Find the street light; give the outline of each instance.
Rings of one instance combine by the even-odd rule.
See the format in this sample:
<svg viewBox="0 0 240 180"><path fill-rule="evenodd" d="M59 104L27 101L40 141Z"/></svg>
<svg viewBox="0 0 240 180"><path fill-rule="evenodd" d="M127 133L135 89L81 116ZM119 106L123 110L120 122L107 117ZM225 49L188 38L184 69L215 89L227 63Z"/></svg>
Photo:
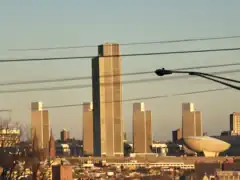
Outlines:
<svg viewBox="0 0 240 180"><path fill-rule="evenodd" d="M161 76L174 74L178 73L179 74L189 74L189 75L201 77L207 79L224 85L232 88L238 90L240 90L240 87L238 86L233 85L220 80L222 80L228 81L236 83L240 83L240 81L238 80L231 79L223 77L217 76L211 74L199 72L191 71L185 71L171 70L167 70L163 68L162 69L158 69L154 72L159 76ZM219 80L217 79L221 79Z"/></svg>

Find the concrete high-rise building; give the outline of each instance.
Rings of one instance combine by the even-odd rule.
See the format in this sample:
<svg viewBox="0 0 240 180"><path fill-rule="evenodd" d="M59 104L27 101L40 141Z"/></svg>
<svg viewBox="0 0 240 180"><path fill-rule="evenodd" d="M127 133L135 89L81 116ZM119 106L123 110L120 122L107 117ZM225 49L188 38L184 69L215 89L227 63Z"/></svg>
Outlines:
<svg viewBox="0 0 240 180"><path fill-rule="evenodd" d="M49 156L52 160L53 159L56 157L56 151L55 140L52 133L52 129L51 132L49 143Z"/></svg>
<svg viewBox="0 0 240 180"><path fill-rule="evenodd" d="M196 128L195 113L193 112L184 112L183 117L182 124L182 128L183 138L185 137L192 136L196 136Z"/></svg>
<svg viewBox="0 0 240 180"><path fill-rule="evenodd" d="M68 130L64 129L63 129L60 134L61 138L61 141L66 141L70 139L70 134Z"/></svg>
<svg viewBox="0 0 240 180"><path fill-rule="evenodd" d="M35 154L39 152L40 149L38 139L36 132L37 131L34 131L32 139L32 150Z"/></svg>
<svg viewBox="0 0 240 180"><path fill-rule="evenodd" d="M148 111L145 111L146 125L146 151L147 153L151 153L152 152L151 149L153 139L152 136L152 112L150 110L146 110Z"/></svg>
<svg viewBox="0 0 240 180"><path fill-rule="evenodd" d="M175 142L182 139L182 130L180 127L179 129L172 131L172 140L175 144Z"/></svg>
<svg viewBox="0 0 240 180"><path fill-rule="evenodd" d="M65 165L62 164L58 165L53 165L52 168L52 179L55 180L73 180L73 176L72 167L71 165Z"/></svg>
<svg viewBox="0 0 240 180"><path fill-rule="evenodd" d="M140 111L145 111L145 106L143 102L139 103L134 103L133 106L133 112Z"/></svg>
<svg viewBox="0 0 240 180"><path fill-rule="evenodd" d="M32 102L31 105L31 111L42 111L43 109L43 103L41 102Z"/></svg>
<svg viewBox="0 0 240 180"><path fill-rule="evenodd" d="M94 151L93 146L93 113L93 107L92 103L83 103L83 149L84 155L93 155Z"/></svg>
<svg viewBox="0 0 240 180"><path fill-rule="evenodd" d="M240 133L240 112L235 112L231 114L230 115L230 128L231 134L236 135L234 134L239 135Z"/></svg>
<svg viewBox="0 0 240 180"><path fill-rule="evenodd" d="M197 111L193 112L185 112L183 116L182 127L182 129L183 137L194 136L201 136L203 135L202 128L202 115L200 111Z"/></svg>
<svg viewBox="0 0 240 180"><path fill-rule="evenodd" d="M195 136L201 136L203 135L202 128L202 113L199 111L194 111L194 105L191 103L184 103L182 106L182 137Z"/></svg>
<svg viewBox="0 0 240 180"><path fill-rule="evenodd" d="M185 112L191 112L195 111L194 104L192 103L183 103L182 106L182 114Z"/></svg>
<svg viewBox="0 0 240 180"><path fill-rule="evenodd" d="M32 140L35 133L38 139L39 147L40 149L45 148L45 149L48 148L48 144L50 136L50 127L48 111L42 109L42 103L40 102L33 102L31 105L31 122L32 138Z"/></svg>
<svg viewBox="0 0 240 180"><path fill-rule="evenodd" d="M151 153L152 137L152 115L151 111L145 111L144 107L144 103L134 103L133 106L133 147L134 153Z"/></svg>
<svg viewBox="0 0 240 180"><path fill-rule="evenodd" d="M92 59L92 84L93 106L93 118L94 140L94 155L99 156L103 155L110 156L123 155L123 132L122 109L122 95L121 70L121 61L119 44L107 44L109 43L98 46L98 52L99 56Z"/></svg>
<svg viewBox="0 0 240 180"><path fill-rule="evenodd" d="M127 133L125 131L123 134L124 139L123 137L125 143L126 141L127 143Z"/></svg>
<svg viewBox="0 0 240 180"><path fill-rule="evenodd" d="M202 112L198 111L193 112L195 113L195 117L196 129L196 136L203 136L203 132L202 121Z"/></svg>

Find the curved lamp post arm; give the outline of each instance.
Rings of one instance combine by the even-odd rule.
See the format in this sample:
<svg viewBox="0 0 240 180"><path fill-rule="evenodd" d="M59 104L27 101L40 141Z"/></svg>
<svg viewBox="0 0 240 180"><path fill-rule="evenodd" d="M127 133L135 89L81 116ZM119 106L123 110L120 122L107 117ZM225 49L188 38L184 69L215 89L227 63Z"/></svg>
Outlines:
<svg viewBox="0 0 240 180"><path fill-rule="evenodd" d="M198 74L199 73L194 74L196 73L192 74L189 73L189 75L194 75L207 79L221 84L232 88L238 90L240 90L240 87L233 85L222 81L216 80L218 79L214 79L212 78L207 76L200 73Z"/></svg>
<svg viewBox="0 0 240 180"><path fill-rule="evenodd" d="M158 69L154 72L159 76L161 76L168 75L176 73L181 74L186 74L193 75L207 79L221 84L232 88L238 90L240 90L240 87L218 80L217 79L221 79L227 81L235 82L236 83L240 83L240 81L232 79L222 77L213 75L206 73L197 72L191 71L185 71L171 70L167 70L163 68L162 69ZM216 79L214 79L215 77Z"/></svg>
<svg viewBox="0 0 240 180"><path fill-rule="evenodd" d="M200 74L202 75L211 77L224 80L227 81L233 82L236 83L240 83L240 81L238 80L227 78L223 77L210 74L206 73L196 72L190 72L189 75L193 75Z"/></svg>

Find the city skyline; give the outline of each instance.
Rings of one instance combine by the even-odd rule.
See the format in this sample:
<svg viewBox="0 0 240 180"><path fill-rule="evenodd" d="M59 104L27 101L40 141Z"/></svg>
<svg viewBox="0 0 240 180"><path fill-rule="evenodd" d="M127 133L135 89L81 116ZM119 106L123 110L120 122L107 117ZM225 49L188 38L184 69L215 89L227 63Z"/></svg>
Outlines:
<svg viewBox="0 0 240 180"><path fill-rule="evenodd" d="M204 122L202 118L203 116L202 111L196 110L194 102L183 102L181 105L182 112L181 123L182 124L180 127L176 127L172 126L171 139L165 139L165 141L170 141L174 142L179 138L191 136L217 136L217 134L210 134L203 129ZM152 114L151 110L146 110L144 102L136 102L131 104L133 108L132 115L132 132L125 132L123 129L123 138L122 142L126 141L134 143L134 135L136 134L135 129L141 129L137 134L144 131L143 129L149 128L151 129L146 130L146 140L153 139L150 141L158 141L162 139L153 137L152 128ZM87 147L86 154L93 154L94 145L93 134L94 134L93 127L93 106L92 102L84 102L82 106L83 115L82 119L83 123L82 129L83 133L81 140L83 140L83 149L85 152L85 146ZM223 129L219 129L220 133L218 134L228 134L232 136L238 136L239 122L240 112L233 112L229 114L228 125ZM70 137L70 131L64 128L58 132L57 139L61 141L67 141L76 138L74 137ZM32 108L32 115L34 112L38 112L42 113L47 112L45 117L49 117L48 116L48 110L44 109L41 102L31 102ZM32 136L36 135L36 130L33 130L35 126L41 127L41 120L39 126L36 123L32 124L31 131L32 129ZM31 122L36 121L35 115ZM45 121L50 123L50 120L47 118ZM138 122L143 122L147 124L138 124ZM52 135L52 128L51 130L51 134L49 129L49 135ZM48 125L49 128L45 129L45 131L51 127ZM12 124L14 122L8 121ZM129 137L126 140L125 137ZM186 127L191 127L190 129ZM139 128L135 127L139 126ZM42 130L44 131L44 127Z"/></svg>
<svg viewBox="0 0 240 180"><path fill-rule="evenodd" d="M188 0L184 2L160 2L130 1L127 6L122 2L110 3L105 2L101 4L97 1L78 3L80 2L67 3L58 1L57 3L38 2L25 5L18 2L4 2L0 7L0 21L2 25L0 48L1 59L41 57L97 55L97 48L44 51L8 51L8 49L87 45L97 45L106 42L112 42L122 43L144 41L169 40L179 39L238 35L240 28L237 17L240 15L238 9L240 1L232 1L227 4L223 1L210 1L192 2ZM230 90L220 92L197 94L162 99L144 100L145 105L152 111L153 135L159 139L171 139L172 126L181 128L181 102L194 102L203 113L204 129L210 134L220 134L219 130L229 126L229 113L240 111L237 91ZM0 66L1 75L0 82L45 79L78 76L91 76L91 59L87 60L66 60L54 62L4 63ZM0 109L12 109L12 120L24 124L29 124L30 102L41 100L47 106L69 104L76 104L91 101L91 88L87 89L77 89L57 91L45 91L5 94L0 94L2 100L0 104ZM214 53L140 57L123 57L123 73L154 70L161 67L174 68L182 68L200 65L220 64L238 62L239 52L218 52ZM123 99L187 92L218 88L223 86L198 78L174 80L123 85ZM239 47L239 38L229 40L207 41L180 43L129 46L121 47L121 53L155 52L197 49L220 48ZM80 138L82 134L77 127L82 127L82 107L48 109L54 136L64 127L70 131L72 137ZM58 86L82 84L88 84L91 80L84 80L62 83L50 83L29 85L7 86L2 86L2 90L9 90ZM132 103L123 103L124 121L124 127L127 133L131 132L132 107ZM133 77L123 77L123 81L127 80L156 77L150 74ZM211 68L201 71L210 72L233 69L238 67L224 67L220 68ZM223 76L240 79L239 73L223 74ZM1 112L3 117L9 114ZM171 111L176 112L168 116ZM101 9L95 9L99 5ZM219 127L215 128L216 123Z"/></svg>

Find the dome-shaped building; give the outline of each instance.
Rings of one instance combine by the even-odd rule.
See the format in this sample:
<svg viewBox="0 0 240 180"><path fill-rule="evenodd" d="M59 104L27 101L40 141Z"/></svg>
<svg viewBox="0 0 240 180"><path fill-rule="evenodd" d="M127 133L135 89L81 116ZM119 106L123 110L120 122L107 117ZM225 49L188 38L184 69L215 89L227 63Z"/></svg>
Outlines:
<svg viewBox="0 0 240 180"><path fill-rule="evenodd" d="M215 157L219 155L219 153L225 151L230 148L230 144L215 138L210 137L206 136L192 136L184 138L184 140L185 144L192 150L199 153L203 152L206 157Z"/></svg>

